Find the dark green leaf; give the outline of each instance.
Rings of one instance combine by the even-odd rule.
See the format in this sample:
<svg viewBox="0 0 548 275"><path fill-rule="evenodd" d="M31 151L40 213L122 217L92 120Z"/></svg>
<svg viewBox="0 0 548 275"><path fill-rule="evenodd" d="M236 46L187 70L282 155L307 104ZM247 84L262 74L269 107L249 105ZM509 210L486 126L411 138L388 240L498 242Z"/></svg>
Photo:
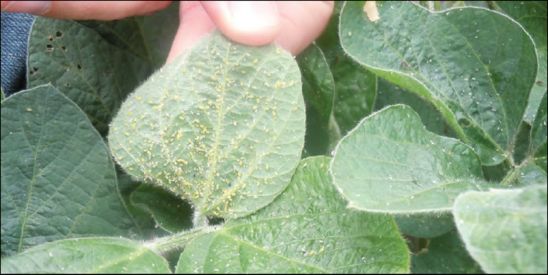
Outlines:
<svg viewBox="0 0 548 275"><path fill-rule="evenodd" d="M377 2L380 20L370 21L363 9L364 2L347 2L342 10L339 34L343 48L352 58L363 64L380 76L432 102L460 138L473 146L485 165L496 165L512 155L514 140L526 107L529 94L537 72L537 60L533 42L521 26L506 16L481 8L460 8L434 13L409 2Z"/></svg>
<svg viewBox="0 0 548 275"><path fill-rule="evenodd" d="M335 87L334 80L326 60L320 48L313 44L297 57L297 61L301 70L303 86L303 93L306 106L306 127L305 150L305 155L323 155L329 153L330 137L330 131L329 124L331 116L333 104Z"/></svg>
<svg viewBox="0 0 548 275"><path fill-rule="evenodd" d="M428 130L442 136L455 137L455 134L445 121L441 115L430 102L424 100L415 94L405 90L383 79L378 79L378 93L375 105L377 111L390 105L399 104L404 104L409 106L418 113L422 121Z"/></svg>
<svg viewBox="0 0 548 275"><path fill-rule="evenodd" d="M538 69L535 84L532 88L529 98L527 108L523 119L529 123L533 123L538 108L541 102L543 95L546 94L547 80L547 1L497 1L496 5L498 9L518 21L532 37L535 43L537 53Z"/></svg>
<svg viewBox="0 0 548 275"><path fill-rule="evenodd" d="M197 238L187 245L179 261L176 272L181 273L265 273L390 273L401 273L408 272L409 264L409 252L392 218L382 215L365 213L348 209L345 202L339 195L330 181L328 171L329 157L315 157L302 160L289 186L274 202L250 216L228 222L220 230Z"/></svg>
<svg viewBox="0 0 548 275"><path fill-rule="evenodd" d="M46 85L17 93L2 102L1 114L1 145L2 227L2 254L11 254L41 243L68 237L96 235L126 236L131 223L117 189L116 173L106 145L85 115L76 105L50 85Z"/></svg>
<svg viewBox="0 0 548 275"><path fill-rule="evenodd" d="M175 195L151 185L143 184L133 191L130 197L131 204L151 214L158 226L169 232L173 233L192 228L192 209L190 205L176 196Z"/></svg>
<svg viewBox="0 0 548 275"><path fill-rule="evenodd" d="M437 213L435 214L429 213L427 214L417 214L409 216L407 215L395 215L395 219L401 232L406 235L421 238L432 238L437 237L446 233L454 228L453 216L449 213L442 213L444 214Z"/></svg>
<svg viewBox="0 0 548 275"><path fill-rule="evenodd" d="M475 274L482 273L480 266L471 258L460 239L458 232L454 230L442 236L429 240L427 248L412 257L412 264L411 271L415 274Z"/></svg>
<svg viewBox="0 0 548 275"><path fill-rule="evenodd" d="M122 20L106 21L79 21L78 23L82 24L94 30L107 42L123 50L128 51L140 58L147 61L152 68L156 69L162 66L165 62L168 54L172 45L175 34L179 25L179 3L175 2L165 9L148 16L142 16L130 17Z"/></svg>
<svg viewBox="0 0 548 275"><path fill-rule="evenodd" d="M176 5L151 16L141 17L133 17L121 20L105 22L92 21L78 22L37 17L33 25L29 39L27 81L28 87L49 83L53 83L60 91L82 108L102 135L107 133L110 121L127 95L164 62L177 27L178 11Z"/></svg>

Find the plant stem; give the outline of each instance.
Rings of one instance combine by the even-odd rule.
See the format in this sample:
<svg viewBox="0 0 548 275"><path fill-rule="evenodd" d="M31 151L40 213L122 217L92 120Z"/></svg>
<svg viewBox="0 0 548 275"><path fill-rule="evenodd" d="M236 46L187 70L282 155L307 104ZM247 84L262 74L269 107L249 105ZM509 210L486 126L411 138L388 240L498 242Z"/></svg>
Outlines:
<svg viewBox="0 0 548 275"><path fill-rule="evenodd" d="M157 239L145 244L145 246L161 254L164 254L173 250L177 249L181 249L185 247L188 242L198 237L215 231L219 229L219 226L205 226L203 227L195 228L190 230L181 232L168 236Z"/></svg>
<svg viewBox="0 0 548 275"><path fill-rule="evenodd" d="M521 165L517 166L516 166L511 169L502 180L500 184L502 186L509 186L514 183L516 179L520 176Z"/></svg>
<svg viewBox="0 0 548 275"><path fill-rule="evenodd" d="M202 215L202 213L198 210L200 209L195 209L193 215L193 224L194 228L203 227L208 226L209 224L207 217L208 216Z"/></svg>

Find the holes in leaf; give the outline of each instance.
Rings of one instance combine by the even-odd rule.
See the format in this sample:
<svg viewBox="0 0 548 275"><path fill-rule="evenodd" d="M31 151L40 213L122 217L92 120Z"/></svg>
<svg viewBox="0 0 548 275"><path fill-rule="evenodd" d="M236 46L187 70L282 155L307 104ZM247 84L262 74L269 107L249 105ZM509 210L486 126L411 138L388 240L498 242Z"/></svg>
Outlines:
<svg viewBox="0 0 548 275"><path fill-rule="evenodd" d="M52 52L54 49L53 45L49 44L46 44L46 51L48 52Z"/></svg>
<svg viewBox="0 0 548 275"><path fill-rule="evenodd" d="M65 83L64 86L67 87L71 87L71 84L69 83Z"/></svg>
<svg viewBox="0 0 548 275"><path fill-rule="evenodd" d="M65 51L67 50L65 46L63 46L65 45L61 46L61 48L64 52Z"/></svg>
<svg viewBox="0 0 548 275"><path fill-rule="evenodd" d="M38 68L36 67L32 67L30 70L30 74L33 75L38 71Z"/></svg>
<svg viewBox="0 0 548 275"><path fill-rule="evenodd" d="M80 70L82 69L82 66L79 64L77 64L77 69Z"/></svg>
<svg viewBox="0 0 548 275"><path fill-rule="evenodd" d="M53 41L53 36L49 35L51 36L48 36L48 40L51 41Z"/></svg>
<svg viewBox="0 0 548 275"><path fill-rule="evenodd" d="M56 31L55 36L59 38L63 36L63 33L60 31Z"/></svg>

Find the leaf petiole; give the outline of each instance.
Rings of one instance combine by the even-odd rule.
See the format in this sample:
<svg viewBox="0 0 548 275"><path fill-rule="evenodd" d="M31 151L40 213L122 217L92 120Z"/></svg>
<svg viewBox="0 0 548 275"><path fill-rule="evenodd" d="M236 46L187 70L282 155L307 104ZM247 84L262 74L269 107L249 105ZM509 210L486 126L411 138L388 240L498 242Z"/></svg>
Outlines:
<svg viewBox="0 0 548 275"><path fill-rule="evenodd" d="M178 249L182 249L192 240L203 235L213 232L221 228L223 226L204 226L185 231L184 231L171 235L153 240L144 244L144 246L148 248L157 252L162 255L173 250Z"/></svg>

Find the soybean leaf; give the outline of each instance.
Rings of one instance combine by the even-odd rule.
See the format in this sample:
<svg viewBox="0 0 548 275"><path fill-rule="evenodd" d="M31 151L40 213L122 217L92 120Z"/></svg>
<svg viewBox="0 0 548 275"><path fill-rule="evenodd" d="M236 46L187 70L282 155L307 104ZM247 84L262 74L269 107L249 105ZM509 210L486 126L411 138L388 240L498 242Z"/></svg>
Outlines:
<svg viewBox="0 0 548 275"><path fill-rule="evenodd" d="M152 73L166 58L168 42L172 41L177 25L177 10L169 9L151 17L138 17L109 22L97 22L87 21L82 23L66 20L56 20L37 16L31 30L28 47L27 86L31 87L42 84L51 83L82 108L102 135L106 135L110 121L127 95Z"/></svg>
<svg viewBox="0 0 548 275"><path fill-rule="evenodd" d="M484 165L496 165L512 155L516 134L527 104L528 97L537 72L537 60L533 42L519 24L500 13L480 8L459 8L437 13L431 13L425 9L409 2L377 2L380 20L370 21L363 10L364 2L347 2L341 13L339 34L342 46L347 54L380 76L432 102L460 138L475 148Z"/></svg>
<svg viewBox="0 0 548 275"><path fill-rule="evenodd" d="M415 274L477 274L482 273L480 266L470 257L461 240L457 231L454 230L439 237L429 240L427 248L412 256L412 264L411 271Z"/></svg>
<svg viewBox="0 0 548 275"><path fill-rule="evenodd" d="M167 262L164 258L140 244L127 239L119 238L95 237L97 238L83 238L62 240L43 244L32 248L14 256L2 259L1 269L2 273L122 273L171 273Z"/></svg>
<svg viewBox="0 0 548 275"><path fill-rule="evenodd" d="M546 92L543 97L534 121L532 126L531 135L531 146L530 148L531 154L535 163L546 170L547 148L547 97Z"/></svg>
<svg viewBox="0 0 548 275"><path fill-rule="evenodd" d="M399 273L408 272L409 256L405 243L399 234L392 218L386 216L355 211L346 208L344 200L340 198L331 182L328 173L329 157L313 157L302 160L289 186L274 202L250 216L227 222L224 227L213 233L196 238L187 245L181 256L176 269L176 273L187 273L191 272L206 273L216 272L227 273L257 273L266 271L276 273Z"/></svg>
<svg viewBox="0 0 548 275"><path fill-rule="evenodd" d="M547 3L544 1L522 1L518 2L506 1L496 1L496 7L497 9L513 18L520 23L531 36L535 43L537 54L538 69L535 83L532 88L529 98L527 108L523 118L527 122L531 124L534 120L542 98L545 93L546 95L547 75Z"/></svg>
<svg viewBox="0 0 548 275"><path fill-rule="evenodd" d="M341 51L338 57L331 66L332 71L335 81L335 90L334 117L339 129L340 134L344 135L358 124L361 119L372 112L377 90L377 80L376 76L357 63L347 56Z"/></svg>
<svg viewBox="0 0 548 275"><path fill-rule="evenodd" d="M192 228L192 209L189 204L173 194L151 185L142 184L134 191L130 195L131 204L151 214L157 225L169 232L173 233Z"/></svg>
<svg viewBox="0 0 548 275"><path fill-rule="evenodd" d="M456 225L469 253L481 266L486 273L547 273L547 185L533 185L521 189L505 190L493 189L487 192L468 192L461 195L455 200L454 213Z"/></svg>
<svg viewBox="0 0 548 275"><path fill-rule="evenodd" d="M329 124L331 116L334 97L334 93L335 87L334 80L326 60L320 48L314 44L312 44L296 58L302 74L303 90L304 99L306 104L306 127L305 150L305 155L320 155L325 154L329 151L330 139L330 131Z"/></svg>
<svg viewBox="0 0 548 275"><path fill-rule="evenodd" d="M455 228L454 227L453 216L449 213L444 213L442 214L438 213L434 214L429 213L425 214L405 215L395 215L394 217L401 232L406 235L421 238L433 238L444 234Z"/></svg>
<svg viewBox="0 0 548 275"><path fill-rule="evenodd" d="M481 163L471 148L457 140L436 135L426 130L417 113L405 105L393 105L377 112L364 119L346 136L341 140L336 148L331 167L333 182L342 194L349 202L349 207L375 212L417 214L421 213L450 211L455 198L464 191L480 189L482 182Z"/></svg>
<svg viewBox="0 0 548 275"><path fill-rule="evenodd" d="M117 168L118 187L122 198L134 223L139 230L139 239L150 239L165 235L169 233L157 224L153 216L143 205L139 207L133 204L130 199L133 192L137 190L143 183L135 181L128 175Z"/></svg>
<svg viewBox="0 0 548 275"><path fill-rule="evenodd" d="M128 236L131 222L117 190L114 166L105 143L84 114L76 105L50 85L45 85L21 92L11 96L2 102L1 114L1 154L2 254L11 254L44 242L70 237L98 235Z"/></svg>
<svg viewBox="0 0 548 275"><path fill-rule="evenodd" d="M202 215L232 218L247 215L268 204L286 187L299 161L304 142L305 120L305 108L301 88L300 75L297 64L290 54L272 45L260 47L250 47L232 43L217 31L203 40L189 53L162 68L126 99L112 123L108 138L114 157L127 172L136 178L151 181L190 201Z"/></svg>
<svg viewBox="0 0 548 275"><path fill-rule="evenodd" d="M413 93L411 93L383 79L378 79L378 89L377 98L375 104L375 109L379 110L390 105L399 104L404 104L409 106L418 113L422 121L428 130L439 135L455 137L455 134L443 119L440 114L431 103Z"/></svg>
<svg viewBox="0 0 548 275"><path fill-rule="evenodd" d="M361 119L372 112L377 90L377 79L375 75L353 60L345 54L340 45L338 33L339 15L342 5L342 1L336 1L334 10L328 25L322 35L317 41L325 55L331 69L335 84L335 95L333 109L333 119L331 122L331 128L338 132L337 141L343 135L353 128Z"/></svg>
<svg viewBox="0 0 548 275"><path fill-rule="evenodd" d="M179 25L179 3L174 2L169 7L148 16L135 16L120 20L106 21L79 21L77 22L92 29L98 33L106 42L119 48L130 52L140 58L148 62L151 68L156 69L162 66L165 62L168 54L172 45L175 34Z"/></svg>

